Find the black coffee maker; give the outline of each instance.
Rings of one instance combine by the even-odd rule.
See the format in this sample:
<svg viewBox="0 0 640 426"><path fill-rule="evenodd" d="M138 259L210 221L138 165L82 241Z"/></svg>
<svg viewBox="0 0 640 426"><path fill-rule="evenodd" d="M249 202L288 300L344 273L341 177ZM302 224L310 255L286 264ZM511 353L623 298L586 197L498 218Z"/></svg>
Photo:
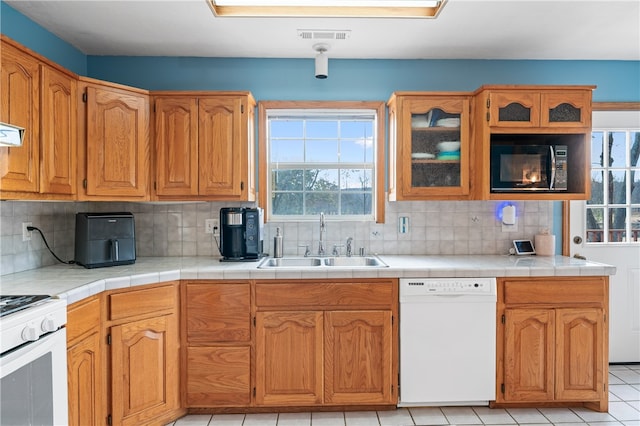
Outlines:
<svg viewBox="0 0 640 426"><path fill-rule="evenodd" d="M221 261L255 261L263 257L263 210L260 208L229 207L220 209L220 239L221 243L220 250L222 257Z"/></svg>

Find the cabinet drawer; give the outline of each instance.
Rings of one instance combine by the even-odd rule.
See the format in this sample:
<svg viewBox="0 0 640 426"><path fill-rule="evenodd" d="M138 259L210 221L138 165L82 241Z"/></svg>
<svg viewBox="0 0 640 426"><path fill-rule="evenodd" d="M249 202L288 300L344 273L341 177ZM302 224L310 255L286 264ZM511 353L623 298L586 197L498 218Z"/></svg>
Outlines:
<svg viewBox="0 0 640 426"><path fill-rule="evenodd" d="M553 305L562 304L586 303L593 304L604 304L608 301L607 284L607 277L544 277L536 278L505 278L498 280L504 287L504 304L549 304Z"/></svg>
<svg viewBox="0 0 640 426"><path fill-rule="evenodd" d="M74 303L68 307L67 314L67 322L66 326L67 340L69 344L84 334L91 331L99 331L100 321L101 316L100 313L101 308L99 295L94 297Z"/></svg>
<svg viewBox="0 0 640 426"><path fill-rule="evenodd" d="M334 307L361 306L369 308L376 307L382 309L386 308L391 309L397 297L394 297L394 284L392 280L370 282L349 282L319 281L300 284L280 282L276 283L256 283L256 307L277 307L287 309L300 309L300 307Z"/></svg>
<svg viewBox="0 0 640 426"><path fill-rule="evenodd" d="M129 291L109 295L109 320L116 320L128 317L147 314L158 311L174 309L177 300L176 287L173 285L166 286Z"/></svg>

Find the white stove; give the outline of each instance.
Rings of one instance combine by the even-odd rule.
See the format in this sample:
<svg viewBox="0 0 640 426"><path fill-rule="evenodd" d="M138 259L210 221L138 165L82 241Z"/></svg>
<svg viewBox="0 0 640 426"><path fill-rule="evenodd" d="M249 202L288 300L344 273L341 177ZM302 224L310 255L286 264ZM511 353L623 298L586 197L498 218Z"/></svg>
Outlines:
<svg viewBox="0 0 640 426"><path fill-rule="evenodd" d="M68 424L67 390L66 325L66 300L41 295L27 296L10 296L2 295L0 299L0 410L1 414L0 425L35 424Z"/></svg>

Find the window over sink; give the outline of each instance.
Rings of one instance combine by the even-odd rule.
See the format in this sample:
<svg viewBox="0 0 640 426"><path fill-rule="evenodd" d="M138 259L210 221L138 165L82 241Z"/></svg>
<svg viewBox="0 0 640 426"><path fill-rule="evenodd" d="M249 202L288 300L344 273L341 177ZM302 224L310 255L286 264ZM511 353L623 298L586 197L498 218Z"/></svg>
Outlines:
<svg viewBox="0 0 640 426"><path fill-rule="evenodd" d="M304 102L273 101L259 103L260 203L268 220L286 221L315 220L322 211L328 218L343 220L354 220L383 221L384 149L384 104L379 102Z"/></svg>

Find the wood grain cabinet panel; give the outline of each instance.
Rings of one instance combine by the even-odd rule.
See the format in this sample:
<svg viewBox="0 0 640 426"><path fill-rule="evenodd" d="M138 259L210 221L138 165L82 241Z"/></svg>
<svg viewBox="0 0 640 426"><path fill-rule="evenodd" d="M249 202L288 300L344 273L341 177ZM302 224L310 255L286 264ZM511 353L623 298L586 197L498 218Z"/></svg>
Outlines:
<svg viewBox="0 0 640 426"><path fill-rule="evenodd" d="M325 403L334 404L388 404L393 402L392 395L392 315L390 311L337 311L339 312L325 312Z"/></svg>
<svg viewBox="0 0 640 426"><path fill-rule="evenodd" d="M77 124L77 80L44 64L41 69L42 82L41 133L42 148L40 165L41 173L41 192L44 193L72 195L76 193Z"/></svg>
<svg viewBox="0 0 640 426"><path fill-rule="evenodd" d="M112 344L111 353L112 389L111 395L112 407L112 416L114 424L129 425L137 425L146 423L179 406L179 360L177 344L177 319L175 313L155 318L143 319L111 327Z"/></svg>
<svg viewBox="0 0 640 426"><path fill-rule="evenodd" d="M526 406L532 404L539 406L580 405L599 411L606 412L608 408L608 325L606 321L608 314L608 276L596 277L524 277L504 278L498 279L497 378L497 396L495 406Z"/></svg>
<svg viewBox="0 0 640 426"><path fill-rule="evenodd" d="M86 132L81 152L82 156L84 176L82 194L90 198L117 200L136 199L149 200L149 187L148 182L150 158L149 141L149 105L148 96L141 91L127 90L123 86L111 85L93 80L86 84L89 79L82 78L83 98L85 103L83 123Z"/></svg>
<svg viewBox="0 0 640 426"><path fill-rule="evenodd" d="M102 361L103 354L101 334L101 296L93 296L89 298L70 305L67 310L67 354L69 425L74 426L96 425L104 423L103 402L105 397L104 384L104 367Z"/></svg>
<svg viewBox="0 0 640 426"><path fill-rule="evenodd" d="M255 102L249 92L155 92L156 196L161 199L182 200L194 199L255 201L254 118Z"/></svg>
<svg viewBox="0 0 640 426"><path fill-rule="evenodd" d="M323 400L323 312L258 312L256 316L256 403L260 405L292 406L297 405L314 405L321 404Z"/></svg>
<svg viewBox="0 0 640 426"><path fill-rule="evenodd" d="M19 147L0 147L0 186L3 192L8 191L22 191L35 193L39 191L40 131L40 68L37 60L12 45L2 42L1 61L0 121L18 126L25 129L23 145Z"/></svg>
<svg viewBox="0 0 640 426"><path fill-rule="evenodd" d="M186 374L186 404L190 407L207 407L228 406L235 407L248 406L251 402L251 382L250 378L251 350L250 346L236 347L208 347L187 347Z"/></svg>

